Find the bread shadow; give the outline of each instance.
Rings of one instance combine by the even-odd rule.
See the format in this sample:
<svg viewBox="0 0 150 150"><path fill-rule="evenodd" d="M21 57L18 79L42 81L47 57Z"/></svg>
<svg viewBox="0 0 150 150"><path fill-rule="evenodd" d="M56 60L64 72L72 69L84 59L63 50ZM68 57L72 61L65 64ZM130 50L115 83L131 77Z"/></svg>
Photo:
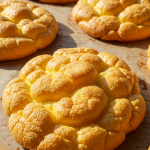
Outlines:
<svg viewBox="0 0 150 150"><path fill-rule="evenodd" d="M126 139L125 140L116 150L147 150L150 144L149 140L150 138L150 118L149 120L150 114L150 109L147 108L150 108L150 84L147 83L145 79L143 79L139 78L139 85L141 90L141 94L144 98L146 103L146 113L144 119L137 129L130 133L126 135Z"/></svg>
<svg viewBox="0 0 150 150"><path fill-rule="evenodd" d="M73 31L68 27L62 23L58 22L59 30L57 35L55 39L50 45L45 48L41 50L39 50L33 54L21 59L16 60L6 61L0 62L0 69L11 70L18 70L20 71L23 66L31 59L39 55L48 54L53 55L53 53L57 50L61 48L70 48L77 47L77 45L73 38L72 39L71 34L73 34Z"/></svg>
<svg viewBox="0 0 150 150"><path fill-rule="evenodd" d="M72 39L71 34L75 33L67 26L62 23L58 22L59 30L56 38L53 43L41 51L37 51L41 54L48 54L52 55L56 50L63 48L70 48L77 47L77 45L73 38Z"/></svg>
<svg viewBox="0 0 150 150"><path fill-rule="evenodd" d="M136 41L125 42L113 41L104 41L100 40L100 41L105 43L108 44L122 47L133 48L148 49L148 48L150 44L150 38L147 38L147 39Z"/></svg>

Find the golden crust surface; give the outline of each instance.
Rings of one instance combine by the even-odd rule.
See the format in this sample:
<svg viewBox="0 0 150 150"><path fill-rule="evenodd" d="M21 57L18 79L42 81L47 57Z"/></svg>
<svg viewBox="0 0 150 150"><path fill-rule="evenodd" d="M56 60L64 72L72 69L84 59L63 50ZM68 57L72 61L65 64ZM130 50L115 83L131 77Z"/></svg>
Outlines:
<svg viewBox="0 0 150 150"><path fill-rule="evenodd" d="M135 0L122 0L124 1L118 0L79 0L77 4L73 9L72 13L73 19L77 22L81 29L85 31L86 33L95 38L99 38L103 40L114 41L114 40L126 42L127 41L133 41L145 39L149 37L150 37L150 1L148 0L141 0L141 3L137 3L139 2Z"/></svg>
<svg viewBox="0 0 150 150"><path fill-rule="evenodd" d="M78 0L38 0L41 2L52 3L61 4L65 3L76 2Z"/></svg>
<svg viewBox="0 0 150 150"><path fill-rule="evenodd" d="M56 21L52 14L43 8L40 8L40 7L28 2L19 1L15 0L10 0L8 1L0 2L0 55L0 61L13 60L25 57L35 52L39 49L42 49L49 45L55 38L58 31L58 26Z"/></svg>
<svg viewBox="0 0 150 150"><path fill-rule="evenodd" d="M27 62L20 72L19 77L12 80L5 88L2 99L3 107L7 115L10 116L9 123L10 131L15 140L24 147L31 149L46 150L100 150L107 150L116 149L125 139L126 134L136 129L140 124L145 116L146 106L144 99L140 94L140 89L138 83L138 79L135 73L131 71L128 65L120 58L106 52L99 53L95 50L90 48L71 48L67 49L59 49L52 55L42 55L34 58Z"/></svg>
<svg viewBox="0 0 150 150"><path fill-rule="evenodd" d="M147 52L148 58L147 62L147 66L150 72L150 47L149 47Z"/></svg>

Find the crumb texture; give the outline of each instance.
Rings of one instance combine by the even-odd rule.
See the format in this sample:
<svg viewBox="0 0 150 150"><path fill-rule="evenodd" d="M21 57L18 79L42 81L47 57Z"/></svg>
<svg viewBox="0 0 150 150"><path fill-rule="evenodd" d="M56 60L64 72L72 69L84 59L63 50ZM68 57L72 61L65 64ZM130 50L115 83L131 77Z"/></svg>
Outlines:
<svg viewBox="0 0 150 150"><path fill-rule="evenodd" d="M24 147L31 149L46 150L110 150L116 149L125 139L126 134L136 129L140 124L145 116L146 106L144 99L141 95L136 74L130 70L129 66L120 58L106 52L99 53L95 50L90 48L71 48L67 49L59 49L52 55L42 55L34 58L27 62L20 72L18 77L12 80L5 88L2 99L3 107L7 115L10 116L9 123L10 131L15 140Z"/></svg>
<svg viewBox="0 0 150 150"><path fill-rule="evenodd" d="M22 58L31 54L35 52L39 49L42 49L49 45L55 38L58 31L58 26L56 21L52 14L43 8L41 8L38 6L28 2L15 0L8 0L10 1L6 1L0 2L0 61L13 60Z"/></svg>
<svg viewBox="0 0 150 150"><path fill-rule="evenodd" d="M79 0L78 2L73 9L72 13L73 19L77 22L81 29L85 31L86 33L95 38L99 38L103 40L114 41L114 40L127 42L125 41L133 41L145 39L149 37L150 37L150 1L148 0L141 0L141 4L140 2L139 4L137 0Z"/></svg>

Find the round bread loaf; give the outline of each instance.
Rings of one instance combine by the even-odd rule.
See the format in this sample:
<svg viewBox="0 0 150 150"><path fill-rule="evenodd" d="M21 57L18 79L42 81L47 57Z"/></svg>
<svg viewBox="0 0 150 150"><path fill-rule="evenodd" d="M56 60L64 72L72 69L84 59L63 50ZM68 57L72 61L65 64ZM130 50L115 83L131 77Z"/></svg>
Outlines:
<svg viewBox="0 0 150 150"><path fill-rule="evenodd" d="M79 0L79 1L73 10L72 15L75 21L77 22L81 29L85 31L86 33L95 38L99 38L103 40L107 40L112 41L116 40L125 42L126 41L133 41L145 39L149 37L150 37L150 1L148 0L141 0L139 4L137 0Z"/></svg>
<svg viewBox="0 0 150 150"><path fill-rule="evenodd" d="M50 13L46 10L45 9L31 3L23 1L11 0L8 1L0 2L0 55L0 61L11 60L22 58L31 54L35 52L39 49L42 49L49 45L55 38L58 31L58 26L56 21L52 14Z"/></svg>
<svg viewBox="0 0 150 150"><path fill-rule="evenodd" d="M39 0L40 2L53 3L60 4L74 2L78 0Z"/></svg>
<svg viewBox="0 0 150 150"><path fill-rule="evenodd" d="M150 45L149 48L147 52L148 55L147 66L150 72Z"/></svg>
<svg viewBox="0 0 150 150"><path fill-rule="evenodd" d="M144 99L141 95L136 74L130 70L129 66L120 58L106 52L99 53L95 50L90 48L71 48L67 49L60 49L55 52L53 56L49 55L40 55L30 60L21 70L18 77L12 80L7 86L4 91L2 99L3 107L7 115L10 116L9 121L9 125L10 131L14 139L22 146L31 149L36 148L39 150L110 150L115 149L125 140L126 134L136 129L140 124L145 116L146 106Z"/></svg>

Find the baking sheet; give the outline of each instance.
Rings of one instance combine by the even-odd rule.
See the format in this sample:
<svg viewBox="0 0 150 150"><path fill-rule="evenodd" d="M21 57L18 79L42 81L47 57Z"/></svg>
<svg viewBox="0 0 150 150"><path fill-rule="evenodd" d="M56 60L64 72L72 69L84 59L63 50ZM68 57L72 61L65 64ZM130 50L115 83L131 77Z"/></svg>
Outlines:
<svg viewBox="0 0 150 150"><path fill-rule="evenodd" d="M147 108L146 115L142 123L134 132L130 133L126 136L126 139L123 144L115 150L147 150L150 143L150 102L150 73L147 68L146 64L147 58L147 50L150 42L150 38L142 41L122 43L118 42L108 42L93 38L84 33L73 20L71 16L72 7L76 4L74 3L63 5L53 5L36 2L32 1L34 3L50 11L55 17L57 21L59 26L59 30L58 34L56 38L52 44L46 48L35 53L25 58L18 60L12 61L0 62L0 150L27 150L15 142L9 131L8 120L9 119L6 115L2 107L2 99L1 99L3 91L8 82L15 77L17 77L21 69L25 64L29 60L34 57L43 54L53 54L56 50L60 48L83 47L90 47L95 49L100 52L108 52L120 57L127 62L131 69L133 71L138 75L141 92L146 102Z"/></svg>

